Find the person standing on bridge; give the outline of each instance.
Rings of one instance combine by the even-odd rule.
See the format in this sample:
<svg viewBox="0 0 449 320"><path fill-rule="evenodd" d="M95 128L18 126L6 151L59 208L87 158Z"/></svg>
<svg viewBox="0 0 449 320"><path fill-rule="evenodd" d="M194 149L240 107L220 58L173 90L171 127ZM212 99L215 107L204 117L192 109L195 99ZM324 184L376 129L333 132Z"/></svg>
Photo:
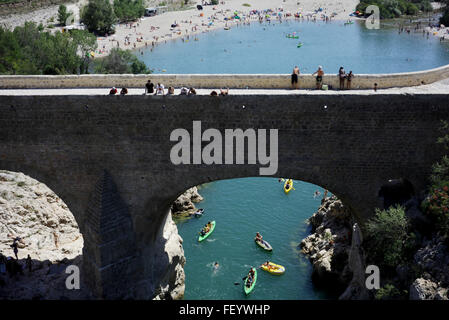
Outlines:
<svg viewBox="0 0 449 320"><path fill-rule="evenodd" d="M150 81L152 80L148 80L148 81L145 86L146 88L146 94L150 94L154 93L154 84Z"/></svg>
<svg viewBox="0 0 449 320"><path fill-rule="evenodd" d="M318 66L318 70L314 73L313 72L312 76L316 75L316 89L322 89L322 87L324 72L322 66Z"/></svg>
<svg viewBox="0 0 449 320"><path fill-rule="evenodd" d="M291 83L292 89L298 89L298 78L300 74L300 70L298 66L295 66L292 72L291 79Z"/></svg>

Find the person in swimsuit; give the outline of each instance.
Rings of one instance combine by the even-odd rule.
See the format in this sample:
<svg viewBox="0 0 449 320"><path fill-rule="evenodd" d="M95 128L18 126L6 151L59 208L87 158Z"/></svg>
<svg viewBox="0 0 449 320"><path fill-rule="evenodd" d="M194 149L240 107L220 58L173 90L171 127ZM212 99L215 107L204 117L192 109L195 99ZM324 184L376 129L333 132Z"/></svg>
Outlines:
<svg viewBox="0 0 449 320"><path fill-rule="evenodd" d="M312 74L312 76L316 75L316 89L320 89L322 88L322 84L324 73L322 66L319 66L317 71L316 72Z"/></svg>
<svg viewBox="0 0 449 320"><path fill-rule="evenodd" d="M338 75L339 77L340 86L340 90L343 90L344 88L344 84L346 76L347 76L345 71L343 67L340 67Z"/></svg>
<svg viewBox="0 0 449 320"><path fill-rule="evenodd" d="M347 89L351 89L351 83L352 79L354 76L353 72L351 70L348 75L347 73Z"/></svg>
<svg viewBox="0 0 449 320"><path fill-rule="evenodd" d="M291 79L291 84L292 88L298 89L298 77L300 73L300 70L298 66L295 66L292 72Z"/></svg>

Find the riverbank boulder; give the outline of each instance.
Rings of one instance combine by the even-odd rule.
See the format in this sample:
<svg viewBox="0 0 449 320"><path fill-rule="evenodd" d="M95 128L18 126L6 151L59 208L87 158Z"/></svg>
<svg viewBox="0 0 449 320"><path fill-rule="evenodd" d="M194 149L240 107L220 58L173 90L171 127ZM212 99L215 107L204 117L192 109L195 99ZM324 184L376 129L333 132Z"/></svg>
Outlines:
<svg viewBox="0 0 449 320"><path fill-rule="evenodd" d="M339 200L334 196L323 199L321 205L315 213L309 219L312 229L312 234L303 240L300 245L302 251L309 259L312 263L313 267L312 277L315 284L321 286L328 288L335 288L340 295L352 279L353 273L348 266L348 261L351 250L352 228L352 218L350 210Z"/></svg>
<svg viewBox="0 0 449 320"><path fill-rule="evenodd" d="M172 206L171 211L173 216L192 213L196 211L195 203L197 203L203 200L202 196L198 192L197 187L192 187L186 191L175 200Z"/></svg>

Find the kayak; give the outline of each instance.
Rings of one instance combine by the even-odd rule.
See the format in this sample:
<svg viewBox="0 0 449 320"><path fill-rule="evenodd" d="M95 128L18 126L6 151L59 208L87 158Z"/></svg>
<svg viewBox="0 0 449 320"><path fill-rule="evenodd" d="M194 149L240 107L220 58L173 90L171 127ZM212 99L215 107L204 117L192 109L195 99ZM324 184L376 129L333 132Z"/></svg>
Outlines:
<svg viewBox="0 0 449 320"><path fill-rule="evenodd" d="M287 195L290 192L293 187L293 181L292 179L288 179L288 181L287 179L284 185L284 191ZM287 185L288 183L290 187L288 188L287 189Z"/></svg>
<svg viewBox="0 0 449 320"><path fill-rule="evenodd" d="M216 223L217 222L213 221L211 223L212 225L208 233L207 232L204 236L200 235L198 239L199 243L200 242L204 240L214 231Z"/></svg>
<svg viewBox="0 0 449 320"><path fill-rule="evenodd" d="M247 295L252 292L256 284L257 278L257 270L254 268L251 269L254 271L254 278L250 286L248 288L247 286L248 278L245 279L244 286L244 291L246 295Z"/></svg>
<svg viewBox="0 0 449 320"><path fill-rule="evenodd" d="M280 275L284 274L285 270L285 267L274 263L273 262L269 262L269 264L271 267L272 268L268 268L268 266L264 265L261 266L261 269L270 273L274 275Z"/></svg>
<svg viewBox="0 0 449 320"><path fill-rule="evenodd" d="M264 240L260 241L255 240L256 244L260 246L262 248L267 251L272 251L272 247L268 242Z"/></svg>
<svg viewBox="0 0 449 320"><path fill-rule="evenodd" d="M303 43L298 43L297 48L299 48L303 46Z"/></svg>

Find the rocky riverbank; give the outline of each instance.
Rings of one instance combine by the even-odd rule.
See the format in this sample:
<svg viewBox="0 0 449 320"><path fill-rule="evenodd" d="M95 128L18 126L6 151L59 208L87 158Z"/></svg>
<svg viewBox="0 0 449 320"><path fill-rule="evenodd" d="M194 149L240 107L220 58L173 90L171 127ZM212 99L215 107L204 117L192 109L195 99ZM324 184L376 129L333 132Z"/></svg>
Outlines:
<svg viewBox="0 0 449 320"><path fill-rule="evenodd" d="M309 222L312 228L311 235L304 239L300 244L301 250L309 259L313 266L313 270L312 277L314 282L318 287L329 288L334 288L334 293L340 295L351 281L353 272L350 270L348 261L351 250L352 229L353 223L350 211L334 196L323 199L320 206L316 212L309 218Z"/></svg>
<svg viewBox="0 0 449 320"><path fill-rule="evenodd" d="M45 185L23 174L5 171L0 171L0 252L7 260L5 273L0 274L0 299L73 299L90 298L89 294L81 285L81 290L66 290L65 281L68 276L65 272L67 266L72 265L81 266L82 258L83 239L73 215L68 209L64 202ZM15 256L11 245L15 237L22 238L18 243L18 268L16 263ZM29 254L31 261L31 266L25 261Z"/></svg>
<svg viewBox="0 0 449 320"><path fill-rule="evenodd" d="M394 270L386 273L381 271L380 285L383 291L367 291L365 284L366 276L365 272L367 260L371 260L364 251L362 233L358 225L353 220L350 212L336 196L323 199L321 205L309 220L312 229L311 234L300 243L301 251L309 258L313 266L312 279L317 286L327 290L333 288L332 292L341 299L399 299L422 300L449 300L449 248L446 240L437 233L433 233L429 219L420 211L419 201L413 198L404 205L406 215L410 225L410 231L414 233L417 240L416 248L410 261L405 261Z"/></svg>

